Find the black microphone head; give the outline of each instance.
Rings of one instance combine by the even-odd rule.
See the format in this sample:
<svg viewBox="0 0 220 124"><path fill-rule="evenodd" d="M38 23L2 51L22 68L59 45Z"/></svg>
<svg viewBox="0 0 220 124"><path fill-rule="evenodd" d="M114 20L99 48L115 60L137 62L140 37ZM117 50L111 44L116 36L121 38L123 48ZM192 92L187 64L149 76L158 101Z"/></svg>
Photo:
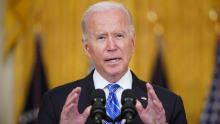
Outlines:
<svg viewBox="0 0 220 124"><path fill-rule="evenodd" d="M105 94L103 90L101 89L96 89L92 94L92 99L93 99L92 103L91 116L96 124L101 124L103 119L106 117L105 108Z"/></svg>
<svg viewBox="0 0 220 124"><path fill-rule="evenodd" d="M134 118L137 114L136 107L135 109L136 99L135 94L133 90L129 89L127 89L123 91L121 99L122 106L121 113L122 119L123 117L126 121L126 124L128 124L132 123L132 122Z"/></svg>
<svg viewBox="0 0 220 124"><path fill-rule="evenodd" d="M121 101L122 105L126 104L124 103L128 101L132 102L133 105L137 104L136 103L136 97L134 91L130 89L125 89L127 90L124 90L122 94Z"/></svg>
<svg viewBox="0 0 220 124"><path fill-rule="evenodd" d="M93 104L96 102L98 101L96 100L101 100L99 101L105 105L106 100L105 99L105 94L103 90L101 89L96 89L93 93L92 95L93 101L92 105Z"/></svg>

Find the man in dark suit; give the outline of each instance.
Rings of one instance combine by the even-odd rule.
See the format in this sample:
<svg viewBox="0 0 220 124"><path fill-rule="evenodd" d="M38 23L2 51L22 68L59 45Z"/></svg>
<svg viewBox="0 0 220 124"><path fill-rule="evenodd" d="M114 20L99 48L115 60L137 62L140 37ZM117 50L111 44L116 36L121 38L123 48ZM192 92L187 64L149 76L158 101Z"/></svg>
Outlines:
<svg viewBox="0 0 220 124"><path fill-rule="evenodd" d="M128 11L123 5L112 2L100 2L91 6L85 13L82 20L83 42L84 49L87 55L95 64L95 68L87 77L56 88L46 93L43 100L39 113L39 124L82 124L86 123L90 124L94 123L90 116L92 98L91 93L96 89L103 89L106 95L107 102L111 102L113 96L116 99L117 107L121 108L120 100L122 92L126 89L132 89L138 97L136 101L136 109L138 113L133 122L136 124L164 124L168 123L173 124L187 124L185 112L181 98L173 93L167 90L157 86L153 86L138 79L133 72L129 69L128 65L134 51L135 45L135 33L130 13ZM107 85L117 84L118 88L114 92L111 98L109 98L111 95ZM144 107L144 103L148 103L146 107ZM106 112L108 114L107 109Z"/></svg>

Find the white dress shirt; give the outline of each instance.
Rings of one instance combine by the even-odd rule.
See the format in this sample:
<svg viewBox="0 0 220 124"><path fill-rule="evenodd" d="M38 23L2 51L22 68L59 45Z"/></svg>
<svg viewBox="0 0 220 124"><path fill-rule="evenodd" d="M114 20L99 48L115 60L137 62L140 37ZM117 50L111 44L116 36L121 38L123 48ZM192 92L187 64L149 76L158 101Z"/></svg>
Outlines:
<svg viewBox="0 0 220 124"><path fill-rule="evenodd" d="M116 90L116 95L118 99L120 105L120 109L122 105L121 104L121 98L122 92L126 89L131 89L132 87L132 75L130 69L128 69L128 70L124 75L119 81L115 82L117 84L121 86ZM97 71L96 69L93 74L93 82L94 80L95 89L103 89L105 93L106 97L106 101L107 100L109 92L106 86L109 84L113 83L111 82L109 82L100 75Z"/></svg>

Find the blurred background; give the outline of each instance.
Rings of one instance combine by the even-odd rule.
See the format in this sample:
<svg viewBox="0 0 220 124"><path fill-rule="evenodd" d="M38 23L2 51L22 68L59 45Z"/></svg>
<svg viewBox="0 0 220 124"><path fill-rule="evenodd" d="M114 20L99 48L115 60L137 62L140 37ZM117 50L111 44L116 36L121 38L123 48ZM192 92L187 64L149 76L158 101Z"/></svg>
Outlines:
<svg viewBox="0 0 220 124"><path fill-rule="evenodd" d="M115 0L124 4L130 11L132 15L136 31L136 50L131 62L130 67L141 79L152 83L156 83L174 92L182 97L184 103L189 124L205 123L209 121L220 123L216 118L220 118L220 79L220 71L219 59L217 51L220 37L220 0ZM80 23L82 15L88 6L100 0L0 0L0 124L15 124L19 123L24 124L31 123L36 117L38 110L37 106L39 105L42 94L47 90L83 77L88 74L92 66L85 55L82 48ZM210 112L211 107L215 111Z"/></svg>

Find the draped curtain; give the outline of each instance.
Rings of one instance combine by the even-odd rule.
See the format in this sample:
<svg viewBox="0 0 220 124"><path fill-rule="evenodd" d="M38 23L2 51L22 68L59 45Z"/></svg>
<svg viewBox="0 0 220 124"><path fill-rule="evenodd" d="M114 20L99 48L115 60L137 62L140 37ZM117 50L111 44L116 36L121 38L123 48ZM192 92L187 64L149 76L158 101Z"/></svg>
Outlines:
<svg viewBox="0 0 220 124"><path fill-rule="evenodd" d="M116 0L122 3L131 11L136 31L136 50L130 64L131 69L142 79L146 81L150 80L153 66L156 58L157 48L156 39L159 34L163 39L163 57L170 89L181 96L183 99L189 123L199 123L200 114L202 110L208 90L212 81L215 44L216 44L214 26L215 22L212 18L217 12L220 7L220 1L216 0L168 0L164 1L158 0ZM14 57L14 65L15 83L14 92L15 98L14 102L15 110L15 123L17 122L19 113L21 113L26 93L32 70L34 52L34 35L41 34L43 41L43 57L50 87L52 88L83 77L89 72L89 62L83 51L82 47L80 23L82 15L86 8L90 5L101 0L23 0L8 0L7 8L5 16L5 31L4 56L6 60L9 53L12 53Z"/></svg>

